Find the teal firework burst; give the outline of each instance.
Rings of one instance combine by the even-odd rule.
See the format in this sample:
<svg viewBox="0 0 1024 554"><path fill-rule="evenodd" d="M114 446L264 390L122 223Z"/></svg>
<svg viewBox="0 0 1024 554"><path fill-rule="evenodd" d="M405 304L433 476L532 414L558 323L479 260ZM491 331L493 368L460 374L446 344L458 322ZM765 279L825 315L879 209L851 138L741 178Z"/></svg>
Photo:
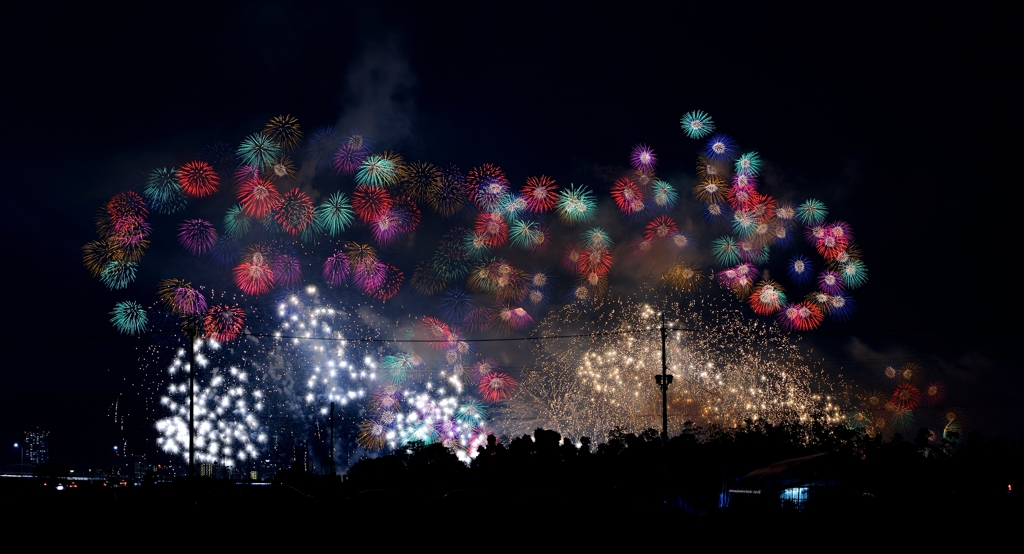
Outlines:
<svg viewBox="0 0 1024 554"><path fill-rule="evenodd" d="M532 221L523 221L515 219L512 223L509 230L509 237L510 241L513 245L523 249L529 249L537 245L537 238L543 234L539 229L537 223Z"/></svg>
<svg viewBox="0 0 1024 554"><path fill-rule="evenodd" d="M528 210L528 204L525 198L520 194L505 194L502 198L499 205L499 209L511 225L512 220Z"/></svg>
<svg viewBox="0 0 1024 554"><path fill-rule="evenodd" d="M570 226L585 222L593 216L596 209L596 205L593 193L588 189L583 186L576 186L570 183L570 187L559 192L558 198L556 202L556 206L560 219L565 223Z"/></svg>
<svg viewBox="0 0 1024 554"><path fill-rule="evenodd" d="M398 384L403 383L408 376L409 372L414 369L415 365L414 360L409 354L401 353L399 354L386 356L383 360L383 365L393 383Z"/></svg>
<svg viewBox="0 0 1024 554"><path fill-rule="evenodd" d="M865 265L861 260L854 259L848 261L841 266L841 273L842 279L848 288L853 289L860 287L867 281L867 269Z"/></svg>
<svg viewBox="0 0 1024 554"><path fill-rule="evenodd" d="M224 220L224 226L226 234L233 238L238 239L248 234L252 227L252 218L245 214L243 207L240 205L235 205L227 210Z"/></svg>
<svg viewBox="0 0 1024 554"><path fill-rule="evenodd" d="M114 290L126 288L136 277L137 263L128 261L110 261L103 270L100 276L101 282L110 289Z"/></svg>
<svg viewBox="0 0 1024 554"><path fill-rule="evenodd" d="M758 223L756 215L751 210L736 210L733 215L733 219L732 226L734 231L742 238L749 237L757 227Z"/></svg>
<svg viewBox="0 0 1024 554"><path fill-rule="evenodd" d="M678 193L670 183L664 181L658 180L653 183L653 197L655 206L659 209L669 209L675 206L678 199Z"/></svg>
<svg viewBox="0 0 1024 554"><path fill-rule="evenodd" d="M797 216L801 223L805 225L815 225L820 223L824 220L828 213L825 204L816 199L810 199L800 204L797 210Z"/></svg>
<svg viewBox="0 0 1024 554"><path fill-rule="evenodd" d="M126 301L115 304L114 310L110 312L111 317L110 321L118 331L124 334L138 335L146 331L148 321L148 317L144 308L139 304L133 301Z"/></svg>
<svg viewBox="0 0 1024 554"><path fill-rule="evenodd" d="M165 215L174 213L184 208L187 202L187 197L176 177L177 170L173 168L161 168L151 171L143 191L143 195L148 205L154 212Z"/></svg>
<svg viewBox="0 0 1024 554"><path fill-rule="evenodd" d="M241 161L241 165L245 165L259 167L262 171L272 167L277 159L281 154L281 150L280 146L267 136L261 133L250 135L250 136L242 141L236 152L237 155Z"/></svg>
<svg viewBox="0 0 1024 554"><path fill-rule="evenodd" d="M482 260L488 258L491 250L485 239L481 234L474 231L469 231L464 235L462 243L464 252L469 260L474 261Z"/></svg>
<svg viewBox="0 0 1024 554"><path fill-rule="evenodd" d="M712 119L708 113L698 110L687 112L681 119L680 122L682 128L689 138L696 139L702 138L714 131L714 124Z"/></svg>
<svg viewBox="0 0 1024 554"><path fill-rule="evenodd" d="M760 174L762 162L760 156L757 152L750 152L742 155L735 161L735 172L740 175L753 175L755 176Z"/></svg>
<svg viewBox="0 0 1024 554"><path fill-rule="evenodd" d="M736 240L729 236L726 236L715 239L711 244L712 252L717 262L721 265L726 266L730 266L738 264L740 258L738 246Z"/></svg>
<svg viewBox="0 0 1024 554"><path fill-rule="evenodd" d="M477 400L468 400L457 409L455 416L458 420L471 425L477 425L487 420L487 406L483 403Z"/></svg>
<svg viewBox="0 0 1024 554"><path fill-rule="evenodd" d="M382 154L373 154L365 158L360 165L355 177L357 184L381 188L387 187L398 181L398 165L391 159L387 156Z"/></svg>
<svg viewBox="0 0 1024 554"><path fill-rule="evenodd" d="M336 236L345 231L345 229L351 225L354 220L354 213L349 200L344 193L339 191L331 195L316 209L315 220L318 221L326 233L332 236Z"/></svg>
<svg viewBox="0 0 1024 554"><path fill-rule="evenodd" d="M586 231L581 234L581 242L589 249L609 249L614 245L608 233L601 228L595 227Z"/></svg>

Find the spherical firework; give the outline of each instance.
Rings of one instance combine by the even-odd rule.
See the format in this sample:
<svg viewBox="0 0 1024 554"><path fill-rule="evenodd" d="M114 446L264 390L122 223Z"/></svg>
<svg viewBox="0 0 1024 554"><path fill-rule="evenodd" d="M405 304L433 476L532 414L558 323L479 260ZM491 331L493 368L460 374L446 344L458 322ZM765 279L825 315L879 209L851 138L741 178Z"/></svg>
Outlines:
<svg viewBox="0 0 1024 554"><path fill-rule="evenodd" d="M425 296L430 296L435 294L442 290L447 284L447 280L432 270L430 262L422 261L416 266L409 284L415 289Z"/></svg>
<svg viewBox="0 0 1024 554"><path fill-rule="evenodd" d="M787 305L778 313L777 318L781 327L786 330L803 332L815 329L820 325L824 317L817 305L807 302L799 302L801 303Z"/></svg>
<svg viewBox="0 0 1024 554"><path fill-rule="evenodd" d="M829 309L828 313L830 317L839 320L848 320L852 315L854 308L854 300L847 295L843 294L832 295L828 297L829 305Z"/></svg>
<svg viewBox="0 0 1024 554"><path fill-rule="evenodd" d="M639 144L634 147L631 153L630 158L631 164L635 171L646 173L652 173L657 163L657 158L651 148L643 144Z"/></svg>
<svg viewBox="0 0 1024 554"><path fill-rule="evenodd" d="M386 301L394 297L399 291L404 280L404 273L395 266L388 264L381 264L385 265L384 274L380 283L370 293L371 296L379 300Z"/></svg>
<svg viewBox="0 0 1024 554"><path fill-rule="evenodd" d="M261 175L260 168L256 166L242 165L235 170L233 174L233 180L237 187L240 187L248 181Z"/></svg>
<svg viewBox="0 0 1024 554"><path fill-rule="evenodd" d="M809 282L813 274L813 266L810 261L804 255L798 254L790 259L787 265L787 271L790 278L798 285L803 285Z"/></svg>
<svg viewBox="0 0 1024 554"><path fill-rule="evenodd" d="M479 167L475 167L469 171L466 177L466 185L470 192L470 198L480 210L489 211L496 210L502 197L509 192L509 182L504 173L499 167L489 163L485 163Z"/></svg>
<svg viewBox="0 0 1024 554"><path fill-rule="evenodd" d="M219 177L210 164L202 161L192 161L178 169L175 176L186 195L196 198L206 197L216 192L219 185Z"/></svg>
<svg viewBox="0 0 1024 554"><path fill-rule="evenodd" d="M668 239L679 231L674 220L667 216L661 216L651 221L647 224L644 236L646 240L652 241Z"/></svg>
<svg viewBox="0 0 1024 554"><path fill-rule="evenodd" d="M742 154L735 162L735 172L742 175L751 175L756 176L760 174L762 161L761 163L760 155L756 152Z"/></svg>
<svg viewBox="0 0 1024 554"><path fill-rule="evenodd" d="M710 138L706 146L705 153L708 160L718 163L730 163L735 159L737 152L737 147L732 138L724 134L716 134Z"/></svg>
<svg viewBox="0 0 1024 554"><path fill-rule="evenodd" d="M407 165L402 175L401 183L404 194L416 202L427 202L429 197L429 192L431 187L440 177L440 170L435 166L427 162L417 161L417 162Z"/></svg>
<svg viewBox="0 0 1024 554"><path fill-rule="evenodd" d="M723 271L718 274L720 283L730 289L738 295L742 297L747 295L759 275L759 272L756 267L749 263L743 263L731 268Z"/></svg>
<svg viewBox="0 0 1024 554"><path fill-rule="evenodd" d="M923 403L928 406L935 406L942 402L946 396L946 389L944 384L940 382L929 382L923 391Z"/></svg>
<svg viewBox="0 0 1024 554"><path fill-rule="evenodd" d="M110 312L111 317L110 321L118 331L124 334L137 335L144 333L147 328L148 318L145 309L138 303L131 301L126 301L115 304L114 310Z"/></svg>
<svg viewBox="0 0 1024 554"><path fill-rule="evenodd" d="M583 232L580 237L585 248L593 250L600 249L608 249L612 247L613 243L607 232L603 228L595 227Z"/></svg>
<svg viewBox="0 0 1024 554"><path fill-rule="evenodd" d="M187 202L187 197L176 177L176 169L159 168L151 172L144 188L143 195L147 204L157 213L166 215L174 213L184 208Z"/></svg>
<svg viewBox="0 0 1024 554"><path fill-rule="evenodd" d="M374 295L377 291L384 284L388 274L389 265L379 262L371 263L352 264L352 273L353 283L360 292L369 295Z"/></svg>
<svg viewBox="0 0 1024 554"><path fill-rule="evenodd" d="M210 251L216 242L217 238L217 234L215 228L212 223L202 219L189 219L180 224L178 230L178 239L180 244L193 255L200 256L204 255Z"/></svg>
<svg viewBox="0 0 1024 554"><path fill-rule="evenodd" d="M299 261L294 255L281 253L274 256L273 257L271 266L275 283L284 287L290 287L297 286L301 281L301 265Z"/></svg>
<svg viewBox="0 0 1024 554"><path fill-rule="evenodd" d="M349 260L345 253L341 251L337 251L326 260L323 265L323 276L325 281L332 286L338 286L344 283L348 277L350 266Z"/></svg>
<svg viewBox="0 0 1024 554"><path fill-rule="evenodd" d="M461 172L455 165L450 165L441 169L437 179L432 182L427 192L428 202L435 212L446 217L452 217L462 211L469 198L469 191L466 186Z"/></svg>
<svg viewBox="0 0 1024 554"><path fill-rule="evenodd" d="M308 195L297 188L293 188L281 195L280 199L273 208L274 218L284 231L291 235L297 235L303 232L315 217L315 211L313 204Z"/></svg>
<svg viewBox="0 0 1024 554"><path fill-rule="evenodd" d="M370 450L379 450L384 448L387 443L387 439L388 425L384 422L372 419L365 419L360 424L360 429L358 439L360 445Z"/></svg>
<svg viewBox="0 0 1024 554"><path fill-rule="evenodd" d="M104 268L99 276L102 283L112 290L117 290L126 288L135 278L138 265L136 262L122 261L115 260L108 263Z"/></svg>
<svg viewBox="0 0 1024 554"><path fill-rule="evenodd" d="M389 152L381 154L372 154L363 159L356 174L355 179L358 184L368 187L386 188L396 184L399 180L401 168L403 164L402 158L396 154Z"/></svg>
<svg viewBox="0 0 1024 554"><path fill-rule="evenodd" d="M235 154L235 148L231 145L222 141L205 145L200 148L200 157L210 163L217 172L228 172L235 168L239 163Z"/></svg>
<svg viewBox="0 0 1024 554"><path fill-rule="evenodd" d="M578 272L583 275L588 274L594 274L598 276L602 276L607 275L612 266L613 260L612 254L610 250L605 248L591 249L588 248L581 251L579 259Z"/></svg>
<svg viewBox="0 0 1024 554"><path fill-rule="evenodd" d="M303 136L298 120L293 116L288 114L275 116L265 126L262 133L285 151L290 151L297 147Z"/></svg>
<svg viewBox="0 0 1024 554"><path fill-rule="evenodd" d="M819 274L817 281L820 290L831 296L841 293L845 288L844 282L839 274L826 270Z"/></svg>
<svg viewBox="0 0 1024 554"><path fill-rule="evenodd" d="M181 279L165 279L159 283L158 294L166 307L173 313L180 316L197 316L206 311L207 305L205 297L189 283Z"/></svg>
<svg viewBox="0 0 1024 554"><path fill-rule="evenodd" d="M241 185L238 190L238 199L245 215L255 218L263 218L269 215L274 208L281 202L281 196L276 187L272 182L264 180L258 177L254 177Z"/></svg>
<svg viewBox="0 0 1024 554"><path fill-rule="evenodd" d="M224 226L226 234L237 239L245 236L251 230L252 224L252 219L245 212L244 208L240 205L233 205L226 213L224 219Z"/></svg>
<svg viewBox="0 0 1024 554"><path fill-rule="evenodd" d="M552 209L555 205L557 198L557 188L555 180L545 175L538 176L540 177L532 176L527 178L526 183L521 192L527 202L529 210L534 213L544 213Z"/></svg>
<svg viewBox="0 0 1024 554"><path fill-rule="evenodd" d="M368 151L364 149L362 145L356 146L349 141L339 147L334 153L332 159L332 165L336 172L346 175L352 175L360 168L364 160L368 156Z"/></svg>
<svg viewBox="0 0 1024 554"><path fill-rule="evenodd" d="M509 239L512 245L526 250L530 250L544 244L544 235L538 223L530 221L513 220L509 232Z"/></svg>
<svg viewBox="0 0 1024 554"><path fill-rule="evenodd" d="M694 139L699 139L713 132L715 128L711 117L706 113L699 110L687 112L681 119L680 122L682 128L689 138Z"/></svg>
<svg viewBox="0 0 1024 554"><path fill-rule="evenodd" d="M669 267L662 277L662 282L664 286L676 292L683 293L690 293L699 290L704 277L696 266L684 263L678 263Z"/></svg>
<svg viewBox="0 0 1024 554"><path fill-rule="evenodd" d="M495 403L508 398L515 392L516 386L516 382L512 377L500 372L495 371L489 373L485 376L481 377L478 389L481 395L485 401Z"/></svg>
<svg viewBox="0 0 1024 554"><path fill-rule="evenodd" d="M210 254L214 261L219 267L224 268L234 266L237 262L243 251L243 245L236 239L227 235L222 235L218 237L216 242L212 248Z"/></svg>
<svg viewBox="0 0 1024 554"><path fill-rule="evenodd" d="M596 204L593 198L591 191L583 186L576 186L570 183L570 187L559 192L556 206L560 219L566 224L571 226L588 221L594 214L596 210Z"/></svg>
<svg viewBox="0 0 1024 554"><path fill-rule="evenodd" d="M800 222L805 225L818 225L823 221L827 215L827 209L823 203L815 199L810 199L797 206L797 216Z"/></svg>
<svg viewBox="0 0 1024 554"><path fill-rule="evenodd" d="M239 336L244 328L246 311L236 305L219 304L210 307L205 313L204 326L206 333L209 337L218 342L227 342L233 340Z"/></svg>
<svg viewBox="0 0 1024 554"><path fill-rule="evenodd" d="M748 298L748 303L753 311L759 315L766 316L776 313L781 309L786 302L786 296L781 286L776 282L769 280L761 280L754 288L752 293Z"/></svg>
<svg viewBox="0 0 1024 554"><path fill-rule="evenodd" d="M364 222L369 223L377 219L391 207L393 202L391 195L384 189L379 187L363 185L358 185L353 193L352 206L357 216Z"/></svg>
<svg viewBox="0 0 1024 554"><path fill-rule="evenodd" d="M456 323L461 323L468 313L473 307L472 297L468 292L458 287L452 287L445 290L441 296L441 308L444 316L449 322Z"/></svg>
<svg viewBox="0 0 1024 554"><path fill-rule="evenodd" d="M495 211L486 211L478 214L476 218L475 227L476 232L489 248L497 248L504 245L508 237L508 224L499 212Z"/></svg>
<svg viewBox="0 0 1024 554"><path fill-rule="evenodd" d="M118 246L112 241L108 240L97 240L86 243L83 247L83 261L85 266L93 277L99 277L110 262L122 259L122 253Z"/></svg>
<svg viewBox="0 0 1024 554"><path fill-rule="evenodd" d="M326 169L330 167L333 156L341 144L341 138L332 126L329 125L314 132L310 138L306 149L308 154L314 161L318 170Z"/></svg>
<svg viewBox="0 0 1024 554"><path fill-rule="evenodd" d="M110 221L126 216L131 216L144 218L148 217L149 212L144 199L140 195L133 191L125 191L115 195L106 205L106 212Z"/></svg>
<svg viewBox="0 0 1024 554"><path fill-rule="evenodd" d="M273 161L262 173L263 179L271 180L294 179L297 173L297 169L291 158L287 155L282 155Z"/></svg>
<svg viewBox="0 0 1024 554"><path fill-rule="evenodd" d="M275 277L269 260L260 252L256 252L249 256L245 257L249 259L235 267L234 272L235 281L240 290L249 295L256 296L267 293L274 285Z"/></svg>
<svg viewBox="0 0 1024 554"><path fill-rule="evenodd" d="M844 282L851 289L855 289L863 285L867 280L867 269L863 262L854 258L842 264L840 270L840 274Z"/></svg>
<svg viewBox="0 0 1024 554"><path fill-rule="evenodd" d="M654 182L652 194L654 208L660 211L668 210L674 207L678 200L678 193L672 185L664 181L658 180Z"/></svg>
<svg viewBox="0 0 1024 554"><path fill-rule="evenodd" d="M911 410L916 409L920 402L921 396L920 390L916 387L908 383L900 383L890 398L890 402L899 408L907 410Z"/></svg>
<svg viewBox="0 0 1024 554"><path fill-rule="evenodd" d="M485 332L489 330L494 318L494 310L489 307L483 306L472 309L468 312L462 322L468 330L476 332Z"/></svg>
<svg viewBox="0 0 1024 554"><path fill-rule="evenodd" d="M725 183L721 178L715 177L710 177L694 187L693 191L695 195L700 201L708 204L715 203L722 203L727 199L728 189Z"/></svg>
<svg viewBox="0 0 1024 554"><path fill-rule="evenodd" d="M625 176L616 181L611 190L611 195L616 204L621 212L628 215L632 215L645 210L645 205L643 199L643 195L638 185Z"/></svg>
<svg viewBox="0 0 1024 554"><path fill-rule="evenodd" d="M262 170L271 167L276 159L281 155L281 147L269 137L263 134L253 134L241 142L235 153L244 165L253 166Z"/></svg>
<svg viewBox="0 0 1024 554"><path fill-rule="evenodd" d="M710 203L705 205L705 208L703 214L705 219L710 223L727 218L729 216L727 207L717 203Z"/></svg>
<svg viewBox="0 0 1024 554"><path fill-rule="evenodd" d="M746 238L751 236L754 232L758 223L757 218L751 211L743 209L738 209L733 214L732 226L735 233L741 238Z"/></svg>
<svg viewBox="0 0 1024 554"><path fill-rule="evenodd" d="M336 236L343 232L352 222L354 218L354 213L351 205L348 199L341 191L334 193L330 196L321 204L315 209L315 218L326 232L332 236Z"/></svg>

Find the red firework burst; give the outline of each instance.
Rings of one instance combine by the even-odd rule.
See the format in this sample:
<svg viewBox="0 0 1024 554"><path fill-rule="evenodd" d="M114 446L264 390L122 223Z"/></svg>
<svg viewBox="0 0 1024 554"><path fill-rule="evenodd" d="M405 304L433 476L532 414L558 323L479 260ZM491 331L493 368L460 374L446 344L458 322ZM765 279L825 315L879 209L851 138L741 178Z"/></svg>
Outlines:
<svg viewBox="0 0 1024 554"><path fill-rule="evenodd" d="M488 402L498 402L508 398L515 392L516 382L513 378L503 373L495 371L481 377L478 389L484 400Z"/></svg>
<svg viewBox="0 0 1024 554"><path fill-rule="evenodd" d="M778 284L773 281L768 280L758 283L755 287L752 293L748 298L748 303L753 311L759 315L766 316L776 313L780 310L785 299L784 291Z"/></svg>
<svg viewBox="0 0 1024 554"><path fill-rule="evenodd" d="M816 328L820 325L824 318L820 308L814 304L809 302L801 302L794 304L788 305L776 316L781 326L786 330L803 332L812 330Z"/></svg>
<svg viewBox="0 0 1024 554"><path fill-rule="evenodd" d="M298 235L311 223L315 215L315 210L312 202L308 195L297 188L292 188L282 195L273 210L275 219L285 232L291 235Z"/></svg>
<svg viewBox="0 0 1024 554"><path fill-rule="evenodd" d="M581 246L571 243L564 248L560 261L561 266L565 269L575 274L579 273L580 269L580 259L581 255L584 250Z"/></svg>
<svg viewBox="0 0 1024 554"><path fill-rule="evenodd" d="M556 203L557 197L557 188L555 180L545 175L537 177L528 177L525 185L521 191L523 196L527 202L528 210L534 213L543 213L552 209Z"/></svg>
<svg viewBox="0 0 1024 554"><path fill-rule="evenodd" d="M607 275L611 268L613 261L610 249L600 248L602 249L585 249L580 252L578 268L578 272L582 274L595 274L601 276Z"/></svg>
<svg viewBox="0 0 1024 554"><path fill-rule="evenodd" d="M204 325L207 335L219 342L229 342L238 336L243 331L246 313L241 307L222 304L213 306L208 309L204 318Z"/></svg>
<svg viewBox="0 0 1024 554"><path fill-rule="evenodd" d="M470 191L470 199L482 210L490 211L497 208L502 198L509 190L509 182L504 173L499 167L489 163L485 163L470 170L466 178L466 184Z"/></svg>
<svg viewBox="0 0 1024 554"><path fill-rule="evenodd" d="M399 291L404 280L404 273L396 267L392 265L386 265L385 275L381 283L370 295L374 298L385 301L389 300L395 296Z"/></svg>
<svg viewBox="0 0 1024 554"><path fill-rule="evenodd" d="M898 408L906 410L913 410L919 405L921 398L921 393L918 388L908 383L900 383L890 398L890 402Z"/></svg>
<svg viewBox="0 0 1024 554"><path fill-rule="evenodd" d="M666 239L675 234L678 230L677 226L673 219L667 216L661 216L647 223L644 239L652 242L656 240Z"/></svg>
<svg viewBox="0 0 1024 554"><path fill-rule="evenodd" d="M245 260L234 269L235 280L236 284L244 293L255 296L268 292L274 286L274 273L263 253L257 251L246 255Z"/></svg>
<svg viewBox="0 0 1024 554"><path fill-rule="evenodd" d="M132 191L125 191L118 194L111 198L107 205L107 211L110 221L113 222L122 217L131 216L129 217L144 218L148 217L149 212L144 199L138 194Z"/></svg>
<svg viewBox="0 0 1024 554"><path fill-rule="evenodd" d="M196 198L200 198L214 194L217 190L219 186L219 177L210 164L202 161L193 161L187 163L176 171L176 176L184 192L189 196Z"/></svg>
<svg viewBox="0 0 1024 554"><path fill-rule="evenodd" d="M447 324L436 318L432 317L423 317L418 324L420 329L430 340L435 341L430 343L431 347L436 348L443 348L447 346L452 337L452 334Z"/></svg>
<svg viewBox="0 0 1024 554"><path fill-rule="evenodd" d="M253 177L242 184L238 191L238 199L246 215L257 218L262 218L269 214L281 201L281 196L272 182L264 180L258 177Z"/></svg>
<svg viewBox="0 0 1024 554"><path fill-rule="evenodd" d="M638 185L627 177L622 177L616 181L611 190L611 196L620 210L625 214L634 214L644 210L643 194Z"/></svg>
<svg viewBox="0 0 1024 554"><path fill-rule="evenodd" d="M393 199L386 189L382 188L363 185L359 185L355 189L352 200L352 207L358 217L364 222L369 223L381 217L386 211L392 207Z"/></svg>
<svg viewBox="0 0 1024 554"><path fill-rule="evenodd" d="M508 234L508 226L506 222L499 211L489 211L478 214L476 220L475 229L487 246L491 248L497 248L505 244Z"/></svg>

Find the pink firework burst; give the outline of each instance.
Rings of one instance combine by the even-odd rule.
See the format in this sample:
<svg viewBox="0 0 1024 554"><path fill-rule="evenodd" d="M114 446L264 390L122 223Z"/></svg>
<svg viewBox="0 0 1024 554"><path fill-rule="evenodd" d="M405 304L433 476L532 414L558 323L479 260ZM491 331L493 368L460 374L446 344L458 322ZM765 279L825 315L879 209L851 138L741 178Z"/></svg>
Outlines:
<svg viewBox="0 0 1024 554"><path fill-rule="evenodd" d="M301 265L299 261L296 257L289 254L279 254L273 257L272 270L275 276L275 282L287 287L296 286L301 280Z"/></svg>
<svg viewBox="0 0 1024 554"><path fill-rule="evenodd" d="M323 265L323 276L325 281L331 286L338 286L344 283L348 277L350 269L350 264L349 259L344 252L338 251L326 259Z"/></svg>
<svg viewBox="0 0 1024 554"><path fill-rule="evenodd" d="M513 378L501 372L494 371L481 378L478 388L479 392L485 401L490 402L497 402L509 398L515 391L517 383Z"/></svg>
<svg viewBox="0 0 1024 554"><path fill-rule="evenodd" d="M504 173L499 167L489 163L486 163L470 170L466 178L466 184L470 191L470 198L481 210L490 211L496 210L499 206L502 198L509 192L509 182Z"/></svg>
<svg viewBox="0 0 1024 554"><path fill-rule="evenodd" d="M652 173L657 163L657 158L652 149L648 145L640 144L633 147L630 157L631 166L638 172L645 173Z"/></svg>
<svg viewBox="0 0 1024 554"><path fill-rule="evenodd" d="M379 300L386 301L394 297L399 291L404 280L404 273L395 266L387 264L381 284L373 291L371 292L371 296Z"/></svg>
<svg viewBox="0 0 1024 554"><path fill-rule="evenodd" d="M181 223L178 232L178 239L180 244L192 254L198 256L204 255L211 250L217 239L217 233L213 224L203 219L190 219Z"/></svg>

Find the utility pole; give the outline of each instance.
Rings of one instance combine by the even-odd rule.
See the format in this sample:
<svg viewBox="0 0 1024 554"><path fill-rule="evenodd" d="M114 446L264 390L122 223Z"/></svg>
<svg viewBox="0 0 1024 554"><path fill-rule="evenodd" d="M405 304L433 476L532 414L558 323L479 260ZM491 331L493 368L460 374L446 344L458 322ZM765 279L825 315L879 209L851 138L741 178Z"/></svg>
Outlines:
<svg viewBox="0 0 1024 554"><path fill-rule="evenodd" d="M667 442L669 438L668 429L667 394L668 387L672 382L674 376L667 373L667 365L666 342L668 333L668 329L664 310L661 314L661 323L660 327L661 339L661 350L662 372L655 375L655 380L661 389L662 393L662 439Z"/></svg>
<svg viewBox="0 0 1024 554"><path fill-rule="evenodd" d="M336 473L335 468L335 457L334 417L335 403L332 399L330 406L330 449L329 447L330 463L329 467L330 473L330 477L333 479Z"/></svg>
<svg viewBox="0 0 1024 554"><path fill-rule="evenodd" d="M194 478L195 474L194 445L195 430L194 419L194 403L195 399L194 390L196 365L195 362L195 335L194 331L190 329L186 334L189 345L189 395L190 399L189 410L189 478Z"/></svg>

